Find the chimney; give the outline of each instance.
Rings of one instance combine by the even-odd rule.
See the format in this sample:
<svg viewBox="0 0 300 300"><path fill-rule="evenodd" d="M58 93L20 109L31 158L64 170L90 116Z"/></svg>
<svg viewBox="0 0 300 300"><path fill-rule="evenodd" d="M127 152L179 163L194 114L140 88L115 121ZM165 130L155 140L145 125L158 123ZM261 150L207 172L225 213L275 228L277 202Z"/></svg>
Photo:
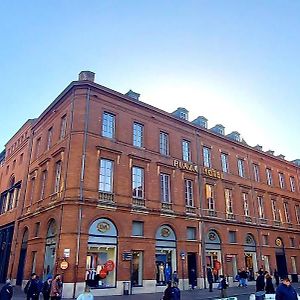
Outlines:
<svg viewBox="0 0 300 300"><path fill-rule="evenodd" d="M94 82L95 77L95 73L90 71L82 71L79 73L79 77L78 80L81 81L89 81Z"/></svg>
<svg viewBox="0 0 300 300"><path fill-rule="evenodd" d="M139 101L140 94L135 92L131 90L129 90L125 95L137 101Z"/></svg>

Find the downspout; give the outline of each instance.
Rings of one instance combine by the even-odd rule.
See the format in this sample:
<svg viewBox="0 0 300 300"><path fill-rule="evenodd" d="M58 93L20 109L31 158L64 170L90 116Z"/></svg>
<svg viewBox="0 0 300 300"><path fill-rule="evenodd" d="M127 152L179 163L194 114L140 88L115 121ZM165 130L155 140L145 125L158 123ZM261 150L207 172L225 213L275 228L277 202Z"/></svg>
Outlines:
<svg viewBox="0 0 300 300"><path fill-rule="evenodd" d="M17 214L15 223L17 228L14 228L14 232L16 232L15 238L13 242L12 243L12 247L14 243L15 245L15 249L17 249L18 240L19 234L19 220L18 220L23 213L25 201L25 198L27 190L27 185L29 174L30 165L32 154L33 134L33 132L30 136L29 142L28 145L28 160L27 169L23 178L24 179L24 183L20 186L24 185L24 192L22 196L23 200L23 202L22 203L19 202L20 205L21 203L21 209L20 215ZM9 275L10 280L11 278L14 266L16 254L16 251L11 251L12 253L12 263ZM16 276L17 278L17 273Z"/></svg>
<svg viewBox="0 0 300 300"><path fill-rule="evenodd" d="M206 257L205 246L205 224L203 218L203 190L202 186L203 180L201 173L200 167L201 163L200 157L201 147L199 144L200 136L200 131L195 131L197 160L198 170L197 179L198 177L198 192L199 196L200 212L200 216L199 229L201 241L201 255L202 255L201 259L202 273L203 273L204 287L206 290L206 279L205 281L206 276L205 255Z"/></svg>
<svg viewBox="0 0 300 300"><path fill-rule="evenodd" d="M77 238L76 245L76 251L75 272L75 279L73 293L73 298L75 298L76 293L77 281L78 277L79 261L80 241L82 222L82 205L84 200L83 197L84 175L85 171L86 153L87 141L88 121L89 117L90 99L90 95L91 91L90 86L87 90L86 101L86 107L84 131L84 136L82 152L82 157L80 179L80 192L78 216Z"/></svg>

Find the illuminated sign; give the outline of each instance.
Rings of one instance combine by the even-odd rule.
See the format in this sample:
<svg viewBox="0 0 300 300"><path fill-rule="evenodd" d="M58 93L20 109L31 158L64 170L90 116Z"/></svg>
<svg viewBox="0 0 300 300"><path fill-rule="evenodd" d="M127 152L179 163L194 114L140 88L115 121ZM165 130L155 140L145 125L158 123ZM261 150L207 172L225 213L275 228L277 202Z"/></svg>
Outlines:
<svg viewBox="0 0 300 300"><path fill-rule="evenodd" d="M205 175L219 179L222 179L223 178L223 174L219 171L217 171L214 169L204 167L203 170L203 174L205 174Z"/></svg>
<svg viewBox="0 0 300 300"><path fill-rule="evenodd" d="M173 162L173 166L177 168L190 171L198 173L198 166L187 162L180 161L175 159Z"/></svg>

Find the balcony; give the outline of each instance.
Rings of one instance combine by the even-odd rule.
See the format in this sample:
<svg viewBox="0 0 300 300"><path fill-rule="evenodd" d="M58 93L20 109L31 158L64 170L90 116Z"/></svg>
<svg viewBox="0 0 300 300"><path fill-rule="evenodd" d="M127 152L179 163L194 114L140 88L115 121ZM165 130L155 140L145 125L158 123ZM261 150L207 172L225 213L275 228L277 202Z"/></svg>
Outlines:
<svg viewBox="0 0 300 300"><path fill-rule="evenodd" d="M162 202L161 205L161 210L170 212L171 210L172 212L172 203L166 202Z"/></svg>
<svg viewBox="0 0 300 300"><path fill-rule="evenodd" d="M252 223L252 218L249 216L244 216L244 222L247 223Z"/></svg>
<svg viewBox="0 0 300 300"><path fill-rule="evenodd" d="M281 225L281 221L277 220L275 220L274 219L273 224L275 227L280 227Z"/></svg>
<svg viewBox="0 0 300 300"><path fill-rule="evenodd" d="M186 209L186 214L189 214L196 215L196 208L194 207L187 206Z"/></svg>
<svg viewBox="0 0 300 300"><path fill-rule="evenodd" d="M236 220L236 216L232 213L226 213L226 219L229 220Z"/></svg>
<svg viewBox="0 0 300 300"><path fill-rule="evenodd" d="M100 206L111 207L115 207L114 194L105 192L99 192L99 204Z"/></svg>
<svg viewBox="0 0 300 300"><path fill-rule="evenodd" d="M202 215L205 217L212 217L217 218L218 216L218 215L217 211L208 209L202 209Z"/></svg>
<svg viewBox="0 0 300 300"><path fill-rule="evenodd" d="M50 201L52 202L53 201L57 201L60 197L61 199L62 192L56 192L50 195Z"/></svg>
<svg viewBox="0 0 300 300"><path fill-rule="evenodd" d="M135 207L139 207L144 208L145 206L145 199L136 198L132 198L132 206Z"/></svg>

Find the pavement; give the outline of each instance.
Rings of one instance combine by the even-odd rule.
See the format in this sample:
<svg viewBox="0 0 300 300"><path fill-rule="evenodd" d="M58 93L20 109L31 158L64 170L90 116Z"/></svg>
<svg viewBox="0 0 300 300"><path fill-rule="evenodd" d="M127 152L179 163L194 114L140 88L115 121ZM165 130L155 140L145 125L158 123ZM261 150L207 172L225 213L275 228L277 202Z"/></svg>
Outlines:
<svg viewBox="0 0 300 300"><path fill-rule="evenodd" d="M220 297L220 291L216 289L213 290L213 292L209 292L208 289L196 289L192 290L181 291L181 300L199 300L208 299L206 300L219 299ZM146 300L158 300L162 299L163 293L153 293L151 294L141 294L131 295L115 296L111 296L95 297L95 300L141 300L139 299ZM229 287L227 290L227 297L237 297L238 300L249 300L249 295L255 292L255 286L248 286L247 288ZM22 291L20 287L14 287L14 294L13 299L16 300L26 299L24 292ZM300 283L293 283L294 288L300 293Z"/></svg>

